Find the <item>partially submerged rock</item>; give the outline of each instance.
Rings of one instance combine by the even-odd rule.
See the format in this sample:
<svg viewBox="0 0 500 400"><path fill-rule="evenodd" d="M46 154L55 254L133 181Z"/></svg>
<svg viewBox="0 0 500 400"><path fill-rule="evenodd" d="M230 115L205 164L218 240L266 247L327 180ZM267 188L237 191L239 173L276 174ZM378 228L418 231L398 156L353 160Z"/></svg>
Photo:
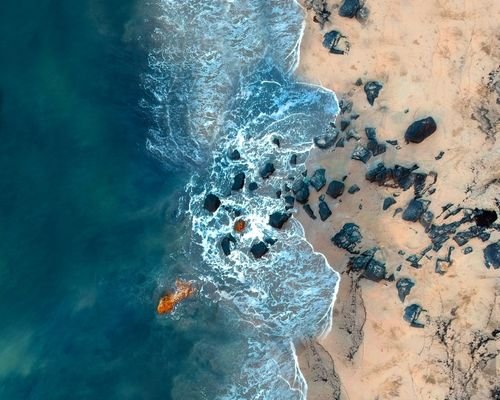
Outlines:
<svg viewBox="0 0 500 400"><path fill-rule="evenodd" d="M310 194L309 190L308 185L303 179L297 179L294 183L292 187L292 190L295 195L295 200L302 204L303 204L307 203Z"/></svg>
<svg viewBox="0 0 500 400"><path fill-rule="evenodd" d="M370 81L365 84L364 89L369 104L373 106L375 100L379 95L380 92L383 87L382 83L378 81Z"/></svg>
<svg viewBox="0 0 500 400"><path fill-rule="evenodd" d="M336 246L345 250L353 254L360 253L356 249L357 245L361 242L362 236L360 231L359 226L353 223L346 223L339 232L334 235L331 240Z"/></svg>
<svg viewBox="0 0 500 400"><path fill-rule="evenodd" d="M398 292L398 296L402 303L404 301L406 297L406 296L410 294L411 290L415 285L414 281L409 278L402 278L397 281L396 286Z"/></svg>
<svg viewBox="0 0 500 400"><path fill-rule="evenodd" d="M233 180L233 183L231 188L233 191L237 191L241 190L244 186L245 178L245 173L241 172L237 174L236 174Z"/></svg>
<svg viewBox="0 0 500 400"><path fill-rule="evenodd" d="M227 234L229 235L224 236L221 241L220 243L223 253L227 256L229 256L231 252L231 243L234 244L236 244L236 240L231 234Z"/></svg>
<svg viewBox="0 0 500 400"><path fill-rule="evenodd" d="M269 250L269 249L265 242L259 241L251 246L250 251L256 260L264 256Z"/></svg>
<svg viewBox="0 0 500 400"><path fill-rule="evenodd" d="M291 216L291 214L289 213L275 212L269 216L269 225L277 229L281 229L286 222L288 221Z"/></svg>
<svg viewBox="0 0 500 400"><path fill-rule="evenodd" d="M270 177L275 171L275 168L273 163L269 162L267 162L261 169L259 172L261 177L264 179L266 179Z"/></svg>
<svg viewBox="0 0 500 400"><path fill-rule="evenodd" d="M335 143L340 132L336 129L334 129L330 132L322 135L315 136L313 139L314 144L319 148L322 149L328 149L332 147Z"/></svg>
<svg viewBox="0 0 500 400"><path fill-rule="evenodd" d="M218 211L217 210L221 204L221 202L219 198L215 195L210 193L206 197L204 201L204 208L208 211L212 213L216 211Z"/></svg>
<svg viewBox="0 0 500 400"><path fill-rule="evenodd" d="M159 302L157 306L157 310L158 314L164 314L172 312L177 304L194 294L196 290L191 282L183 281L178 279L176 282L176 286L175 291L164 296L160 298Z"/></svg>
<svg viewBox="0 0 500 400"><path fill-rule="evenodd" d="M350 44L347 40L347 36L342 35L339 31L333 30L324 35L323 46L328 49L330 53L335 54L343 55L348 53L350 49Z"/></svg>
<svg viewBox="0 0 500 400"><path fill-rule="evenodd" d="M241 157L239 151L235 149L235 150L232 151L228 153L228 158L231 160L236 161L240 159Z"/></svg>
<svg viewBox="0 0 500 400"><path fill-rule="evenodd" d="M405 138L406 142L420 143L428 137L432 135L437 129L436 123L432 117L428 117L414 122L406 129Z"/></svg>

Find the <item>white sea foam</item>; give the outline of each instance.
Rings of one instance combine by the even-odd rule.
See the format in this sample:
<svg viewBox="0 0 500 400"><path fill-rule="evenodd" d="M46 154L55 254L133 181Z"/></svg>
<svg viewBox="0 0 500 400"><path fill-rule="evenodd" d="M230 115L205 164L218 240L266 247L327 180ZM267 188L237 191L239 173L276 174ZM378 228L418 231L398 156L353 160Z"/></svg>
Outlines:
<svg viewBox="0 0 500 400"><path fill-rule="evenodd" d="M329 122L339 110L334 93L317 86L295 82L291 76L299 61L300 42L304 28L303 12L295 0L184 1L160 0L161 11L154 37L156 44L149 59L151 69L144 81L154 100L147 103L156 121L147 143L148 149L169 165L202 164L206 167L193 177L188 187L190 195L189 210L193 233L193 253L199 252L203 261L195 268L198 279L213 290L200 290L211 300L236 313L240 330L246 338L244 366L216 396L223 399L306 399L307 385L298 365L293 341L307 337L323 335L330 331L332 310L340 276L330 267L322 254L316 253L305 238L303 227L293 217L281 231L268 225L269 213L284 210L285 203L274 194L302 173L303 165L290 165L289 160L293 153L305 158L311 148L312 138L329 128ZM267 239L277 240L265 257L256 261L249 251L253 243ZM203 202L208 193L218 194L223 205L213 214L203 209ZM220 241L227 233L236 236L236 242L229 257L221 252ZM232 178L239 172L245 172L247 186L241 191L231 193ZM277 171L264 181L259 175L260 168L268 161L273 162ZM242 234L233 233L233 223L239 216L249 224ZM231 161L227 155L236 148L241 154L241 160ZM248 183L255 181L260 187L255 191L247 190ZM281 146L272 143L277 136Z"/></svg>

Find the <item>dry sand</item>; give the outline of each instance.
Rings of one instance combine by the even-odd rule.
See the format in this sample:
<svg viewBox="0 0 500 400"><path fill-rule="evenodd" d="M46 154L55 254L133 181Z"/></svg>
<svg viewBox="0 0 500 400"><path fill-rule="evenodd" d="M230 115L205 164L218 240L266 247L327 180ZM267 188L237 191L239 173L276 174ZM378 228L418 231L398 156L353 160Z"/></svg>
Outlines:
<svg viewBox="0 0 500 400"><path fill-rule="evenodd" d="M341 273L342 279L333 317L333 329L327 337L307 343L300 355L301 366L308 381L310 400L337 399L490 399L498 374L498 339L491 333L500 326L498 310L499 270L486 269L482 251L485 246L500 239L498 230L492 232L490 240L484 243L475 238L462 248L450 239L438 253L431 251L421 261L422 269L412 268L404 258L423 249L431 243L421 224L402 221L401 214L393 217L395 208L405 207L413 195L413 189L405 191L369 183L363 178L367 169L379 161L391 166L397 163L407 166L417 163L422 172L436 171L438 175L435 194L423 196L431 201L430 210L439 216L442 206L450 202L457 206L499 210L500 148L497 134L499 122L500 2L492 0L477 2L457 1L367 1L370 15L366 23L338 16L338 1L328 3L332 21L323 28L313 22L310 11L301 50L301 62L298 72L305 81L321 84L354 103L353 111L361 116L351 124L365 143L364 127L376 127L379 140L398 139L401 149L389 145L386 153L371 159L367 165L349 158L357 141L346 142L345 148L313 151L308 162L309 172L320 166L326 168L327 180L346 178L346 188L355 183L362 189L354 195L346 193L338 200L326 199L334 215L324 222L312 221L301 209L298 216L316 250L326 255L331 265ZM413 279L416 284L403 304L398 298L395 282L383 281L376 283L347 272L348 254L331 243L330 238L346 222L354 222L360 226L363 237L362 248L381 247L378 257L384 259L389 274ZM437 132L420 144L404 144L404 133L411 121L433 115L438 125ZM346 55L332 55L322 45L323 34L335 28L348 37L352 50ZM402 319L404 307L416 302L428 311L419 318L426 324L423 329L414 328ZM384 86L373 107L368 104L363 87L355 85L357 78L381 81ZM434 270L436 257L444 255L452 244L456 248L448 272L440 276ZM382 211L382 199L393 194L398 195L396 204L387 211ZM317 196L314 192L309 202L317 211ZM475 251L465 256L462 249L470 245ZM445 221L441 215L435 223L453 222L453 216ZM435 159L440 151L446 152L440 161ZM398 255L402 249L407 256Z"/></svg>

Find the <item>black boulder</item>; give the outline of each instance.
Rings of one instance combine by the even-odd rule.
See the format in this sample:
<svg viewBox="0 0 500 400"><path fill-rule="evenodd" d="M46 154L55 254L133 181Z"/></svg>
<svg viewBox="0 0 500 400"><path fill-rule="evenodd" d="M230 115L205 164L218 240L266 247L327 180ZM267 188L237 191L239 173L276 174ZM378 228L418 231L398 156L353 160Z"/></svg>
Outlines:
<svg viewBox="0 0 500 400"><path fill-rule="evenodd" d="M396 286L398 292L398 296L402 303L405 299L409 294L411 290L415 285L414 281L408 278L402 278L397 281Z"/></svg>
<svg viewBox="0 0 500 400"><path fill-rule="evenodd" d="M264 179L266 179L270 177L275 171L275 168L273 163L268 162L263 166L259 172L261 177Z"/></svg>
<svg viewBox="0 0 500 400"><path fill-rule="evenodd" d="M309 196L310 192L309 191L308 185L303 179L299 179L294 182L292 189L293 193L295 194L295 198L299 203L303 204L307 203Z"/></svg>
<svg viewBox="0 0 500 400"><path fill-rule="evenodd" d="M334 235L331 240L336 246L354 254L358 253L356 250L356 246L361 242L362 236L360 231L359 226L353 223L346 223L339 232Z"/></svg>
<svg viewBox="0 0 500 400"><path fill-rule="evenodd" d="M500 268L500 242L496 242L489 245L483 250L485 262L487 268L494 267L492 268L496 269Z"/></svg>
<svg viewBox="0 0 500 400"><path fill-rule="evenodd" d="M319 207L319 213L321 221L324 221L329 218L332 214L332 213L328 205L324 200L325 199L320 198Z"/></svg>
<svg viewBox="0 0 500 400"><path fill-rule="evenodd" d="M342 4L339 9L339 15L343 17L352 18L356 16L357 12L361 9L362 5L362 3L358 0L344 0Z"/></svg>
<svg viewBox="0 0 500 400"><path fill-rule="evenodd" d="M291 214L287 213L277 212L275 212L269 216L269 225L270 225L275 228L280 229L281 229L291 216Z"/></svg>
<svg viewBox="0 0 500 400"><path fill-rule="evenodd" d="M375 100L379 95L380 91L383 87L382 83L377 81L370 81L365 84L364 89L369 104L373 106Z"/></svg>
<svg viewBox="0 0 500 400"><path fill-rule="evenodd" d="M415 222L419 220L419 219L423 214L426 210L426 205L423 200L417 199L412 199L405 210L404 211L402 216L403 220L408 221Z"/></svg>
<svg viewBox="0 0 500 400"><path fill-rule="evenodd" d="M254 257L254 258L258 259L264 256L269 250L268 246L264 242L260 241L252 245L250 251Z"/></svg>
<svg viewBox="0 0 500 400"><path fill-rule="evenodd" d="M335 199L339 197L343 194L345 186L344 182L333 180L329 185L326 191L326 193L330 196Z"/></svg>
<svg viewBox="0 0 500 400"><path fill-rule="evenodd" d="M306 213L311 219L316 220L317 218L309 204L305 204L304 206L303 204L303 208Z"/></svg>
<svg viewBox="0 0 500 400"><path fill-rule="evenodd" d="M213 213L213 212L217 211L217 210L221 204L220 200L216 195L212 194L208 194L205 199L204 204L204 208L208 211Z"/></svg>
<svg viewBox="0 0 500 400"><path fill-rule="evenodd" d="M226 256L229 256L231 252L231 243L235 244L236 242L235 238L232 235L228 234L222 239L220 244L223 252Z"/></svg>
<svg viewBox="0 0 500 400"><path fill-rule="evenodd" d="M392 196L384 199L383 205L383 209L384 211L386 210L394 204L396 203L396 201Z"/></svg>
<svg viewBox="0 0 500 400"><path fill-rule="evenodd" d="M318 191L326 184L325 171L326 173L325 169L321 168L315 171L313 175L310 179L310 184Z"/></svg>
<svg viewBox="0 0 500 400"><path fill-rule="evenodd" d="M234 191L238 191L242 189L244 185L245 179L245 175L243 172L239 172L241 173L236 174L233 180L233 183L231 189Z"/></svg>
<svg viewBox="0 0 500 400"><path fill-rule="evenodd" d="M428 117L414 122L406 129L405 138L406 142L420 143L435 132L437 128L436 123L432 117Z"/></svg>

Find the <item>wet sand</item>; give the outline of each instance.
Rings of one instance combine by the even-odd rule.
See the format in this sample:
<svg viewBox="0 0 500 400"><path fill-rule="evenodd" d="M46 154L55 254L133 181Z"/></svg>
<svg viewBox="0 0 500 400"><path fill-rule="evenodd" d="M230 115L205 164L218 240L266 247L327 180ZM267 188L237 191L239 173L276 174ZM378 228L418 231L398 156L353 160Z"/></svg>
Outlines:
<svg viewBox="0 0 500 400"><path fill-rule="evenodd" d="M361 144L366 144L365 127L376 127L379 141L398 140L398 148L387 144L387 151L364 164L350 158L357 141L349 140L342 149L313 150L308 161L308 172L320 167L326 168L327 181L345 178L346 189L356 183L362 190L352 195L346 192L336 200L325 197L334 214L324 222L312 220L300 209L298 217L305 227L306 235L316 250L322 252L342 277L333 317L333 328L327 337L305 344L300 355L301 367L308 382L310 400L335 399L489 399L498 373L498 335L492 332L500 326L498 300L500 288L498 270L485 268L483 248L500 239L499 231L493 229L487 242L475 238L461 248L450 238L438 252L431 251L420 261L421 269L414 268L405 260L408 255L420 252L431 243L422 224L404 221L393 212L399 207L405 208L414 195L413 191L382 186L366 181L364 173L378 162L408 166L419 164L419 172L436 172L435 193L425 195L438 224L453 222L461 215L445 219L441 208L451 202L455 207L491 209L499 213L500 151L497 134L499 122L500 3L488 0L478 4L458 1L416 2L380 1L367 3L371 15L365 23L338 16L338 2L327 4L332 12L331 22L321 29L309 11L301 52L301 62L298 73L306 81L332 89L339 98L353 102L353 110L336 121L356 113L361 116L350 123L359 135ZM403 303L398 297L395 281L372 282L347 271L348 253L334 246L329 239L347 222L357 223L363 235L362 249L379 246L377 257L386 263L387 275L394 274L396 281L406 276L417 283ZM437 132L419 144L405 143L404 132L413 121L431 115L437 122ZM348 55L330 54L322 45L323 33L337 29L348 38L351 48ZM419 316L425 328L412 328L402 317L405 307L413 303L420 304L426 311ZM370 80L380 81L384 87L371 107L367 101L362 85ZM436 258L444 256L451 245L455 247L448 271L442 275L435 272ZM383 199L395 195L396 203L386 211L381 210ZM317 193L310 198L311 207L317 211ZM470 245L474 252L464 255L462 249ZM363 80L360 87L354 83L359 79ZM445 155L436 160L442 150Z"/></svg>

